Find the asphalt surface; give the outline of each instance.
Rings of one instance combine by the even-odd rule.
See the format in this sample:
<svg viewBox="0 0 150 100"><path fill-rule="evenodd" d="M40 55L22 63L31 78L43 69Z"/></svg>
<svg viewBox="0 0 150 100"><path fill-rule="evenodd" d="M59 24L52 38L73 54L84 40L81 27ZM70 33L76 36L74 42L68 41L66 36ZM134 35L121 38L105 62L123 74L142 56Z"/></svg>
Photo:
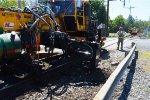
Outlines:
<svg viewBox="0 0 150 100"><path fill-rule="evenodd" d="M132 42L136 43L138 51L139 50L150 51L150 39L144 38L145 37L141 38L137 36L134 37L130 38L125 38L124 41L124 48L128 48L132 46L131 45ZM115 47L117 47L117 43L118 39L116 38L107 38L105 42L104 48L105 47L106 47L112 44L114 44Z"/></svg>

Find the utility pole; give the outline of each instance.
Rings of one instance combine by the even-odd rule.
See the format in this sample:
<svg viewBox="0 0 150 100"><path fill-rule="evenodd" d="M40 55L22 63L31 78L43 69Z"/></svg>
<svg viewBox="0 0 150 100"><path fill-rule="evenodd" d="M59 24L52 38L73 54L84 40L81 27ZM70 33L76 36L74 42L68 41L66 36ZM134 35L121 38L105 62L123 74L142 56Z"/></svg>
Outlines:
<svg viewBox="0 0 150 100"><path fill-rule="evenodd" d="M108 29L109 25L109 0L107 0L107 7L106 20L106 36L109 36L109 27Z"/></svg>
<svg viewBox="0 0 150 100"><path fill-rule="evenodd" d="M18 8L22 9L21 8L21 0L18 0Z"/></svg>
<svg viewBox="0 0 150 100"><path fill-rule="evenodd" d="M117 1L115 0L107 0L107 7L106 20L106 33L108 37L109 35L109 1ZM121 1L124 3L124 7L125 5L125 1L127 0L122 0L124 1L120 0Z"/></svg>
<svg viewBox="0 0 150 100"><path fill-rule="evenodd" d="M119 0L124 3L123 4L125 7L125 0L121 1L123 0Z"/></svg>
<svg viewBox="0 0 150 100"><path fill-rule="evenodd" d="M107 0L107 7L106 20L106 36L109 36L109 1L117 1L115 0Z"/></svg>
<svg viewBox="0 0 150 100"><path fill-rule="evenodd" d="M128 10L129 8L129 15L131 15L131 12L133 8L136 8L131 6L130 7L126 7Z"/></svg>

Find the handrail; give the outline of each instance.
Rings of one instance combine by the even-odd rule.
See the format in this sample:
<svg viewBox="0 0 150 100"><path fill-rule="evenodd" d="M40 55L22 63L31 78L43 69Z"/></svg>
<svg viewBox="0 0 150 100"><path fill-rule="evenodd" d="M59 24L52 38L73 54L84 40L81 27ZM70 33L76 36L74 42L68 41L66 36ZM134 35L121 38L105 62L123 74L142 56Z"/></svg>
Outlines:
<svg viewBox="0 0 150 100"><path fill-rule="evenodd" d="M130 63L130 62L133 57L134 52L136 48L136 44L135 43L133 44L132 42L132 45L133 47L129 53L124 59L118 66L115 70L110 76L106 82L100 90L96 95L93 100L110 100L111 97L116 87L120 81L120 80L122 77L127 67Z"/></svg>

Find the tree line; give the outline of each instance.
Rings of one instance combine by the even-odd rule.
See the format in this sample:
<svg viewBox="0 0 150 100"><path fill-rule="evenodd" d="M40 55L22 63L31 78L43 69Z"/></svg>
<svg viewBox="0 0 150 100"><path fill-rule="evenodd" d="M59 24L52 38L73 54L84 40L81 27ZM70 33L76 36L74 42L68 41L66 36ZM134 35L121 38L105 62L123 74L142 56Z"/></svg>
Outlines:
<svg viewBox="0 0 150 100"><path fill-rule="evenodd" d="M142 30L147 27L150 26L150 21L148 21L138 20L137 18L133 18L132 14L131 16L130 14L126 20L123 16L124 15L119 15L114 19L110 19L109 17L109 23L108 27L110 28L108 28L110 33L116 33L118 30L120 26L124 27L124 28L127 33L130 29L135 28L141 30ZM94 19L98 19L98 23L100 24L101 23L106 23L106 6L104 4L104 0L90 0L92 13L92 18Z"/></svg>
<svg viewBox="0 0 150 100"><path fill-rule="evenodd" d="M117 32L117 31L120 26L124 27L124 28L127 33L130 29L135 28L141 30L142 30L147 27L150 26L150 21L148 21L138 20L137 18L133 18L132 14L131 16L130 14L126 20L122 15L117 16L114 20L110 20L109 23L109 32L113 33Z"/></svg>
<svg viewBox="0 0 150 100"><path fill-rule="evenodd" d="M4 8L13 7L17 7L18 5L18 0L0 0L0 8ZM22 5L20 6L24 7L25 5L25 0L20 0L22 1Z"/></svg>

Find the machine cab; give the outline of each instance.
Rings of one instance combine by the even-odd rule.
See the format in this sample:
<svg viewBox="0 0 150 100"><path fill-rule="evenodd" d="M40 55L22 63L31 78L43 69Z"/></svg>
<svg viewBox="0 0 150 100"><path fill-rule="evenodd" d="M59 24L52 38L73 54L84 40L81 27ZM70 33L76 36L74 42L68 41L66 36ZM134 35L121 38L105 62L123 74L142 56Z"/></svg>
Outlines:
<svg viewBox="0 0 150 100"><path fill-rule="evenodd" d="M80 32L84 32L87 31L89 20L89 2L88 4L87 0L61 0L63 1L59 0L54 0L50 2L49 1L49 5L54 12L56 16L57 19L58 19L60 20L55 20L64 28L62 30L66 32L71 34L75 34Z"/></svg>

